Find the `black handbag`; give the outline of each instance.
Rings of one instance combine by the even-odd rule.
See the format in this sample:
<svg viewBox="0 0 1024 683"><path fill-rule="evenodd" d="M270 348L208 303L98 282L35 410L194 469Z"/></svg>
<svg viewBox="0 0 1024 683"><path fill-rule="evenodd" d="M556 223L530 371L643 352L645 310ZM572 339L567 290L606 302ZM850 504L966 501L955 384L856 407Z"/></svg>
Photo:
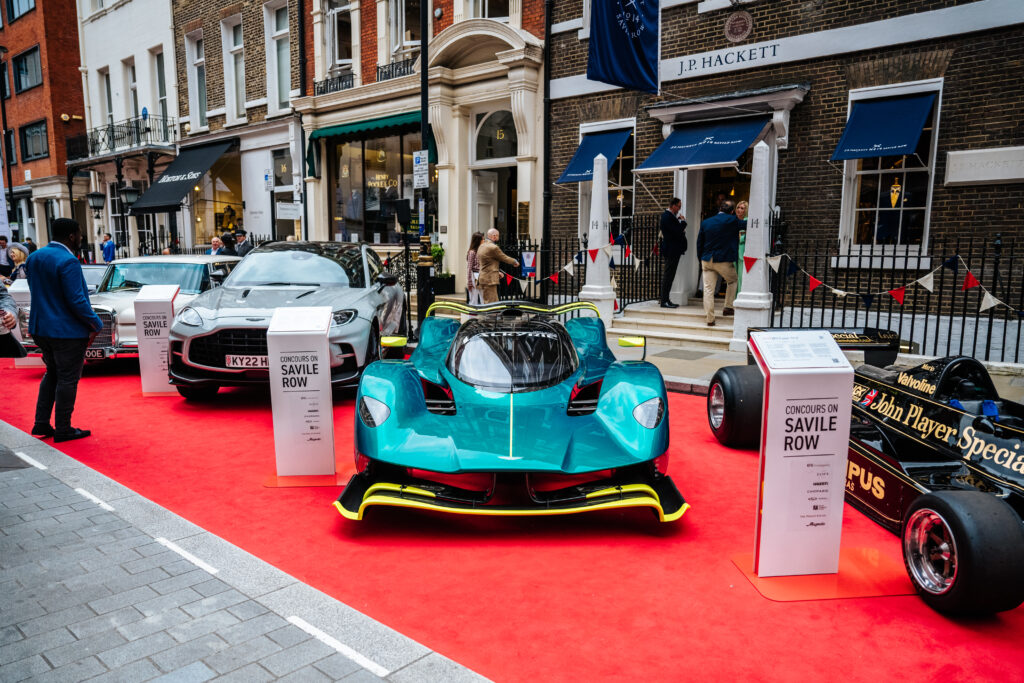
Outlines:
<svg viewBox="0 0 1024 683"><path fill-rule="evenodd" d="M15 338L13 334L9 333L7 334L0 334L0 358L23 358L27 356L27 352L20 342Z"/></svg>

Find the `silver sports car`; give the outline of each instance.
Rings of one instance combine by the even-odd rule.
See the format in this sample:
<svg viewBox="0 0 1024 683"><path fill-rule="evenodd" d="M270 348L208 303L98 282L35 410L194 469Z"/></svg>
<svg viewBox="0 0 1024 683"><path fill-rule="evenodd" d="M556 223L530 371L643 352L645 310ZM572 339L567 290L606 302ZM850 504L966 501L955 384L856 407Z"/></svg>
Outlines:
<svg viewBox="0 0 1024 683"><path fill-rule="evenodd" d="M213 397L220 387L268 383L269 377L266 332L276 307L331 306L334 312L330 331L331 375L333 386L356 385L362 368L379 357L381 335L405 334L404 296L393 274L385 273L379 257L365 244L322 242L275 242L258 247L245 257L218 288L203 293L177 314L170 332L168 372L170 381L187 400Z"/></svg>

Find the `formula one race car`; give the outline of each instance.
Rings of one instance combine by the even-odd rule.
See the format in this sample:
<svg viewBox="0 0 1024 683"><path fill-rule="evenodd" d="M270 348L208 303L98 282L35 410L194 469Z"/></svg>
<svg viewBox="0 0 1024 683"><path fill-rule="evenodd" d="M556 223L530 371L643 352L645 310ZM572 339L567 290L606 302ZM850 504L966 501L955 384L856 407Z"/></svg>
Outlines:
<svg viewBox="0 0 1024 683"><path fill-rule="evenodd" d="M408 360L382 360L369 365L359 383L355 424L356 471L335 504L342 516L359 521L370 506L383 505L482 515L546 515L631 507L649 507L665 522L677 520L689 507L667 474L669 437L667 395L659 369L644 361L617 361L607 345L604 325L598 317L575 317L562 324L555 317L578 310L598 310L586 302L551 307L524 302L503 302L481 306L441 303L432 305L421 327L419 344ZM442 306L473 317L464 322L429 315ZM643 346L642 337L622 342L622 346ZM384 340L386 346L404 345L404 339Z"/></svg>
<svg viewBox="0 0 1024 683"><path fill-rule="evenodd" d="M960 356L935 359L912 368L860 366L855 369L845 500L900 537L906 569L917 592L933 609L953 614L990 613L1016 608L1024 598L1024 405L1000 398L985 367L974 358ZM709 424L719 441L729 446L756 446L749 435L760 435L748 425L760 424L764 382L757 366L722 367L712 379L708 399ZM868 329L854 331L830 330L842 349L864 348L867 360L896 338L895 333Z"/></svg>

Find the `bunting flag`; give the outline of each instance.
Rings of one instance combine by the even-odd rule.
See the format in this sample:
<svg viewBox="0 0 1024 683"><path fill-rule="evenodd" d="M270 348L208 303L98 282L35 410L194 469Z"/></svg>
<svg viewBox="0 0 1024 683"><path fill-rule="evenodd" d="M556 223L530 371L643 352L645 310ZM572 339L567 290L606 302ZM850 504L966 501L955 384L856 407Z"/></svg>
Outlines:
<svg viewBox="0 0 1024 683"><path fill-rule="evenodd" d="M978 311L985 311L997 305L1001 304L1003 303L987 291L985 291L981 305Z"/></svg>
<svg viewBox="0 0 1024 683"><path fill-rule="evenodd" d="M835 288L831 288L832 294L838 298L843 298L847 296L848 292Z"/></svg>
<svg viewBox="0 0 1024 683"><path fill-rule="evenodd" d="M602 247L601 246L601 250L605 253L606 256L611 257L612 253L612 246L613 245L609 244Z"/></svg>
<svg viewBox="0 0 1024 683"><path fill-rule="evenodd" d="M584 264L584 259L583 254L584 252L582 250L578 252L577 253L575 257L576 262L580 264Z"/></svg>
<svg viewBox="0 0 1024 683"><path fill-rule="evenodd" d="M814 290L822 284L823 282L814 277L809 275L809 291L813 292Z"/></svg>
<svg viewBox="0 0 1024 683"><path fill-rule="evenodd" d="M873 294L862 294L861 297L862 300L866 309L870 309L875 297Z"/></svg>
<svg viewBox="0 0 1024 683"><path fill-rule="evenodd" d="M782 257L781 255L768 257L767 256L766 261L773 271L777 273L779 269Z"/></svg>
<svg viewBox="0 0 1024 683"><path fill-rule="evenodd" d="M383 264L385 269L389 267L390 265L390 257L387 257L384 262L384 264Z"/></svg>
<svg viewBox="0 0 1024 683"><path fill-rule="evenodd" d="M959 265L959 255L955 255L950 257L943 262L942 267L946 268L954 272L954 274L958 273Z"/></svg>
<svg viewBox="0 0 1024 683"><path fill-rule="evenodd" d="M934 271L922 277L917 280L916 283L923 288L930 292L934 292Z"/></svg>
<svg viewBox="0 0 1024 683"><path fill-rule="evenodd" d="M635 270L638 271L643 263L642 259L638 258L635 258L634 261Z"/></svg>
<svg viewBox="0 0 1024 683"><path fill-rule="evenodd" d="M901 306L903 305L907 287L903 286L895 289L888 290L888 294L890 294Z"/></svg>
<svg viewBox="0 0 1024 683"><path fill-rule="evenodd" d="M572 261L568 262L563 268L563 270L567 271L572 278L574 275L574 266Z"/></svg>
<svg viewBox="0 0 1024 683"><path fill-rule="evenodd" d="M619 308L618 299L614 299L613 302L613 310L618 312ZM614 289L614 284L613 287Z"/></svg>
<svg viewBox="0 0 1024 683"><path fill-rule="evenodd" d="M790 259L789 264L787 271L787 275L794 275L800 270L796 263Z"/></svg>
<svg viewBox="0 0 1024 683"><path fill-rule="evenodd" d="M745 268L745 272L749 273L752 267L754 266L758 259L755 257L743 256L743 259Z"/></svg>
<svg viewBox="0 0 1024 683"><path fill-rule="evenodd" d="M631 249L630 245L627 244L625 247L624 258L629 258L631 254Z"/></svg>
<svg viewBox="0 0 1024 683"><path fill-rule="evenodd" d="M961 291L965 291L972 288L977 287L981 284L979 282L976 278L971 271L968 270L963 283Z"/></svg>
<svg viewBox="0 0 1024 683"><path fill-rule="evenodd" d="M609 263L610 270L611 269L615 269L616 265L614 261L614 258L610 258Z"/></svg>
<svg viewBox="0 0 1024 683"><path fill-rule="evenodd" d="M507 285L511 285L514 279L512 275L506 273L505 275L506 279L506 283Z"/></svg>
<svg viewBox="0 0 1024 683"><path fill-rule="evenodd" d="M558 284L559 277L559 273L552 273L554 274L550 275L548 279L550 279L553 283Z"/></svg>
<svg viewBox="0 0 1024 683"><path fill-rule="evenodd" d="M594 249L589 249L588 252L592 262L596 262L597 253L601 250L596 248Z"/></svg>

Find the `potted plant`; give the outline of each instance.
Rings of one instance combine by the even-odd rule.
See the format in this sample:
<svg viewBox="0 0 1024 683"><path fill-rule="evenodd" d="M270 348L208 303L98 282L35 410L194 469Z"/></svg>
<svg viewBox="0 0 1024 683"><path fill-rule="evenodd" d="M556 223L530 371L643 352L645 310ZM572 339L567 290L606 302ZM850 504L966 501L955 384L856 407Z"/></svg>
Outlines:
<svg viewBox="0 0 1024 683"><path fill-rule="evenodd" d="M440 244L434 244L431 248L431 253L434 263L434 270L435 274L432 279L433 290L435 295L444 294L454 294L455 290L455 279L454 275L445 271L443 267L445 248Z"/></svg>

